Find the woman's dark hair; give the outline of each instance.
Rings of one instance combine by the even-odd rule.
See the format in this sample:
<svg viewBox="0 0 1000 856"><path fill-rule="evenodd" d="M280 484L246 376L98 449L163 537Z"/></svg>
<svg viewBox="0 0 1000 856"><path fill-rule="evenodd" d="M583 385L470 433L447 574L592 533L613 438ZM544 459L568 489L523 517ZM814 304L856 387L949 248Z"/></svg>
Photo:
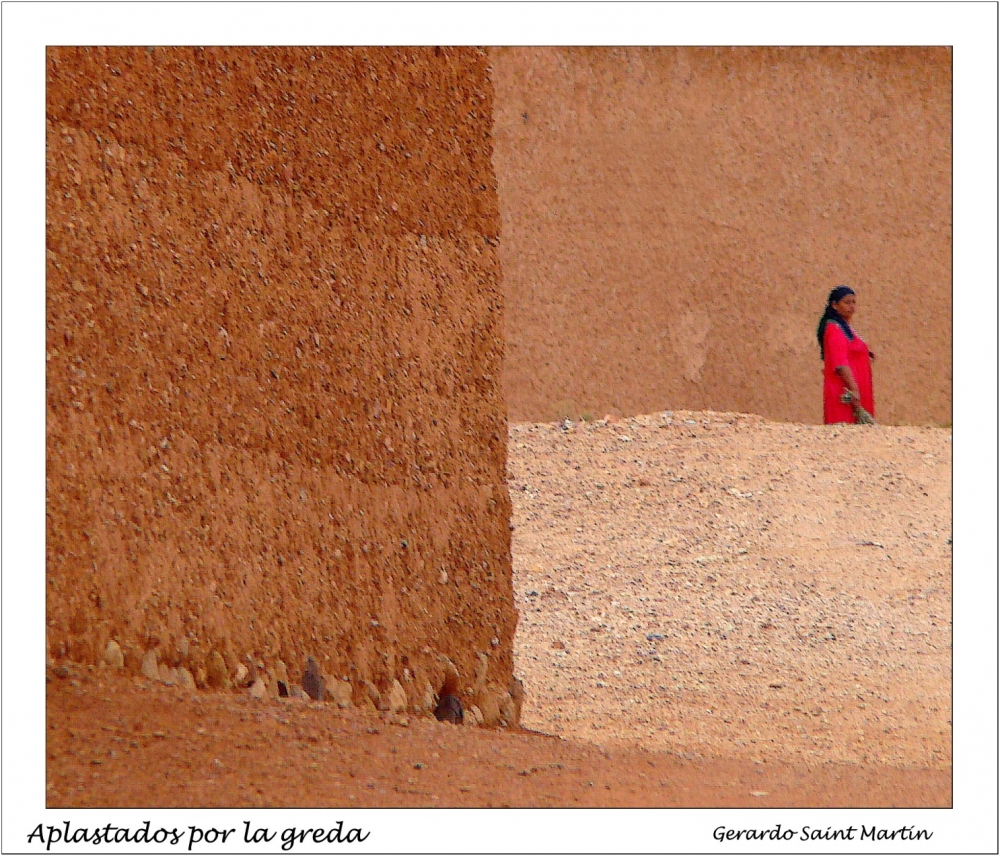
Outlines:
<svg viewBox="0 0 1000 856"><path fill-rule="evenodd" d="M824 356L824 335L827 324L832 321L839 325L849 340L853 340L854 335L846 321L832 305L838 302L848 295L856 294L851 288L842 285L834 288L830 292L825 310L819 322L817 334L822 360Z"/></svg>

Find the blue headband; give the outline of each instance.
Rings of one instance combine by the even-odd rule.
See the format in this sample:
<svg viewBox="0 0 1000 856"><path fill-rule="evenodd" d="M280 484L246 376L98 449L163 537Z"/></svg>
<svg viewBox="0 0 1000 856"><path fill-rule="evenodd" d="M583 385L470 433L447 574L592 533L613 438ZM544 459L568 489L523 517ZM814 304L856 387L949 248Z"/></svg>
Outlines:
<svg viewBox="0 0 1000 856"><path fill-rule="evenodd" d="M841 285L834 288L830 293L828 300L828 304L832 304L838 302L848 295L852 295L856 293L849 287Z"/></svg>

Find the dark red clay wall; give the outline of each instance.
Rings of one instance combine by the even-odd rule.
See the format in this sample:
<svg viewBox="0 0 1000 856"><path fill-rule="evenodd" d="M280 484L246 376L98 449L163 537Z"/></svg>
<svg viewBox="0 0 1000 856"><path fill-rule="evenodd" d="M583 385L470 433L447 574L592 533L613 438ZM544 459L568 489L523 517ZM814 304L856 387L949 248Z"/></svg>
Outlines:
<svg viewBox="0 0 1000 856"><path fill-rule="evenodd" d="M877 353L875 384L878 416L889 423L951 422L951 50L946 48L582 48L512 48L491 51L497 98L494 160L500 189L507 356L505 380L511 419L536 420L682 408L747 411L782 420L822 422L821 367L815 329L831 287L846 282L858 291L857 329Z"/></svg>
<svg viewBox="0 0 1000 856"><path fill-rule="evenodd" d="M369 680L385 694L398 679L414 707L443 679L442 654L454 662L467 688L487 654L487 681L506 687L512 668L513 609L505 469L506 413L501 387L502 323L497 188L491 163L493 94L484 50L57 48L47 55L47 634L50 654L96 662L112 639L125 651L125 669L137 670L145 652L154 650L161 663L202 675L217 650L232 674L248 654L274 677L283 661L295 683L308 654L330 675L351 677L356 701Z"/></svg>

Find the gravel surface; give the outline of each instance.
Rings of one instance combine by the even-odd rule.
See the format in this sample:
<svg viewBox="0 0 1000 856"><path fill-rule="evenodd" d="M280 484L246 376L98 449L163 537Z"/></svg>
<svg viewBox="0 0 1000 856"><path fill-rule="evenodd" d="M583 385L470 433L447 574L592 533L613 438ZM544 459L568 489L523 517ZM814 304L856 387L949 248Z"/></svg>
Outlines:
<svg viewBox="0 0 1000 856"><path fill-rule="evenodd" d="M520 621L515 643L516 670L525 682L524 727L604 745L631 743L684 755L814 764L825 761L946 769L951 766L951 431L946 428L834 426L776 423L745 414L674 411L622 420L510 425L508 472L513 507L515 591Z"/></svg>

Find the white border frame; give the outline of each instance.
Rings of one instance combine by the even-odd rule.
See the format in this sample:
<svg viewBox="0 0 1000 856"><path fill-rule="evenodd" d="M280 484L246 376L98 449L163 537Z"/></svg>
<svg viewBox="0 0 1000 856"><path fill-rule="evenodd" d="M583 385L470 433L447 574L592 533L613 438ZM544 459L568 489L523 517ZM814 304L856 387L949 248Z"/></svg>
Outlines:
<svg viewBox="0 0 1000 856"><path fill-rule="evenodd" d="M841 826L877 823L888 828L911 824L935 831L930 843L825 847L789 843L787 852L997 853L997 5L989 2L785 3L3 3L3 67L2 512L3 852L39 852L25 843L32 826L71 818L74 827L103 823L239 826L244 818L267 827L329 825L330 818L374 831L365 845L352 845L353 852L440 853L441 829L465 852L774 852L775 844L722 846L710 837L714 827ZM954 69L954 809L924 811L644 809L429 810L269 811L264 819L252 811L50 811L44 809L44 526L45 108L44 54L48 44L436 44L953 45ZM244 852L238 845L200 851Z"/></svg>

